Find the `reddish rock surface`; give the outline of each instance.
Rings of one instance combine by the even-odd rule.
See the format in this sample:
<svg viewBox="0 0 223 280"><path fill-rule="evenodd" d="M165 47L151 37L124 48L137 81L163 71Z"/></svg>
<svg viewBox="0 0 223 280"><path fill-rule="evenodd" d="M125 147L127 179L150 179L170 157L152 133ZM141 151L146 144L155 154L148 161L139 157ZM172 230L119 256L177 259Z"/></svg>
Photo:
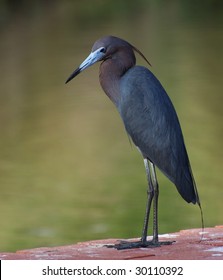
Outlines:
<svg viewBox="0 0 223 280"><path fill-rule="evenodd" d="M97 240L79 243L72 245L56 247L44 247L18 251L14 253L4 252L0 253L0 259L3 260L77 260L130 260L139 259L164 260L188 260L196 259L223 260L223 225L221 226L217 226L213 228L205 228L202 233L202 229L197 229L183 230L179 232L161 235L160 236L160 241L176 241L171 245L164 245L160 247L152 248L142 248L121 250L117 250L113 248L107 248L103 246L106 244L114 244L119 241L115 239Z"/></svg>

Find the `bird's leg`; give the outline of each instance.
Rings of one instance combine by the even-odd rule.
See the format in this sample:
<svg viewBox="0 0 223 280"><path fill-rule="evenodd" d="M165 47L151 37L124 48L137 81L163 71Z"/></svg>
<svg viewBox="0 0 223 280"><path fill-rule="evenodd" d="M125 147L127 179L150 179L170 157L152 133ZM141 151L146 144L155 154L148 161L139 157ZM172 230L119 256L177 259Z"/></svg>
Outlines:
<svg viewBox="0 0 223 280"><path fill-rule="evenodd" d="M155 244L159 244L158 239L158 203L159 191L159 187L156 174L155 167L153 163L149 161L150 168L151 172L151 180L154 188L154 192L153 209L153 238L152 242Z"/></svg>
<svg viewBox="0 0 223 280"><path fill-rule="evenodd" d="M149 163L151 164L145 157L144 159L144 163L147 177L148 185L147 194L148 198L147 199L146 210L143 227L142 235L141 240L136 242L122 241L120 243L113 245L106 245L106 247L111 248L115 248L119 250L126 249L138 248L143 247L154 247L153 241L147 241L147 237L149 218L151 206L153 200L154 194L154 189L151 174Z"/></svg>
<svg viewBox="0 0 223 280"><path fill-rule="evenodd" d="M159 191L159 187L158 183L155 169L155 165L151 162L149 160L150 171L152 184L154 189L154 193L153 208L153 235L152 244L154 244L154 246L166 245L170 245L175 241L159 241L158 234L158 201Z"/></svg>
<svg viewBox="0 0 223 280"><path fill-rule="evenodd" d="M142 236L140 241L133 242L125 241L120 241L120 243L113 245L105 245L106 247L111 248L115 248L119 250L146 247L156 247L162 245L169 245L173 243L168 241L163 242L159 242L158 237L158 199L159 191L158 184L156 176L155 167L153 163L146 159L144 159L144 163L146 171L148 186L147 195L148 195L146 207L146 211L144 220ZM153 203L153 211L154 209L153 218L153 239L149 241L147 241L147 237L149 218L151 207L152 201Z"/></svg>
<svg viewBox="0 0 223 280"><path fill-rule="evenodd" d="M142 246L146 246L147 240L147 236L148 228L149 218L151 206L153 200L154 194L154 189L152 180L151 175L149 164L147 159L144 159L144 163L146 172L148 185L147 193L148 199L147 197L146 211L144 221L142 236L141 240L142 244Z"/></svg>

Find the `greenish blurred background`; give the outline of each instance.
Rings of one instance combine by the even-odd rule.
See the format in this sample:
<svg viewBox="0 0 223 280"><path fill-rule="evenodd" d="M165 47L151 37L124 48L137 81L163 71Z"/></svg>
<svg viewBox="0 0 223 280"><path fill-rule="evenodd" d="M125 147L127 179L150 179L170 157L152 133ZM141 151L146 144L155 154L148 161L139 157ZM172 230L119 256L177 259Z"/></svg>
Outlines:
<svg viewBox="0 0 223 280"><path fill-rule="evenodd" d="M0 202L0 251L7 251L44 246L56 246L94 239L139 237L141 233L146 200L146 180L142 158L136 149L130 145L121 121L113 105L103 92L98 81L98 65L93 66L67 85L63 83L71 73L88 55L95 40L102 36L110 34L124 38L140 49L152 64L151 69L161 82L172 99L180 119L187 147L202 203L206 227L223 224L223 151L222 147L223 129L223 1L217 0L168 0L137 0L98 0L34 1L0 0ZM201 227L199 208L184 201L169 180L158 171L160 187L160 233L166 233L189 228ZM137 56L138 64L146 65L141 58Z"/></svg>

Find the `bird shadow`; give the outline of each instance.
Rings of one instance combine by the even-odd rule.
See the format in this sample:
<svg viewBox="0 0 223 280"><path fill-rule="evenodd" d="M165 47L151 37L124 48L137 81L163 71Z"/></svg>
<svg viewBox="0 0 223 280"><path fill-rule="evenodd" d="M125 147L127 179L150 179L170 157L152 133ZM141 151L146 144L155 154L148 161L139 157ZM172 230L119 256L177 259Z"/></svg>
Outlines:
<svg viewBox="0 0 223 280"><path fill-rule="evenodd" d="M132 249L139 248L154 248L159 247L165 245L171 245L176 241L160 241L156 242L150 241L145 242L145 243L140 240L140 241L133 242L122 240L121 239L120 243L114 244L115 245L110 244L108 245L104 245L104 247L110 248L114 248L118 250Z"/></svg>

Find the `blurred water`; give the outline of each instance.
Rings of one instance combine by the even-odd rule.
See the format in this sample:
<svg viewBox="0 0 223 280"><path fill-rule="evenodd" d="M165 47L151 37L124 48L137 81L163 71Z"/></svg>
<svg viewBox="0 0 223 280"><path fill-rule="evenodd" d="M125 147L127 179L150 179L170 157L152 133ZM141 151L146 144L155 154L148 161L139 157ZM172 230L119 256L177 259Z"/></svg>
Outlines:
<svg viewBox="0 0 223 280"><path fill-rule="evenodd" d="M98 64L87 70L69 84L63 85L66 79L88 54L94 41L103 35L112 34L124 38L141 50L153 65L152 69L168 92L178 112L202 203L206 227L223 223L222 215L223 207L222 151L223 53L223 23L214 18L207 20L192 19L181 16L176 9L162 9L146 10L138 16L121 18L110 17L96 23L86 22L82 25L76 22L71 10L65 5L31 16L15 16L0 31L0 73L1 77L0 96L0 250L13 250L31 247L68 244L79 241L112 237L123 238L140 236L146 200L146 182L142 160L136 149L130 145L122 124L114 107L101 90L98 80ZM160 185L160 233L201 226L200 216L198 207L186 203L179 196L175 188L162 174L158 173ZM146 64L138 57L138 64Z"/></svg>

